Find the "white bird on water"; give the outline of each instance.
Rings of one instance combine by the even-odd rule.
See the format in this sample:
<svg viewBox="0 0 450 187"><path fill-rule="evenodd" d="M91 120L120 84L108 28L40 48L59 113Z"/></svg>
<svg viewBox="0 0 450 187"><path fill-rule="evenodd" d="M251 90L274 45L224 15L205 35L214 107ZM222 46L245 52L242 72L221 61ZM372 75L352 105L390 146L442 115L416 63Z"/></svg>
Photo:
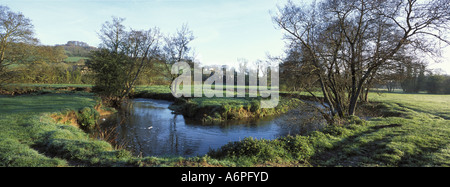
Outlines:
<svg viewBox="0 0 450 187"><path fill-rule="evenodd" d="M154 127L152 126L151 126L146 129L150 130Z"/></svg>

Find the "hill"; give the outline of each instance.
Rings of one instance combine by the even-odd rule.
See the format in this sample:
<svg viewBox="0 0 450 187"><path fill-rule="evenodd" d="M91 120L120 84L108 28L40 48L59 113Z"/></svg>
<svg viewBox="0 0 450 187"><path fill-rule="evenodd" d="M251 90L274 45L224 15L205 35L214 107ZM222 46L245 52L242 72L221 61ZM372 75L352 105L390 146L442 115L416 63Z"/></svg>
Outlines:
<svg viewBox="0 0 450 187"><path fill-rule="evenodd" d="M63 47L65 51L67 56L72 57L88 57L90 51L96 50L98 48L88 45L87 43L79 41L69 41L65 44L61 45L55 45L57 46L61 46Z"/></svg>

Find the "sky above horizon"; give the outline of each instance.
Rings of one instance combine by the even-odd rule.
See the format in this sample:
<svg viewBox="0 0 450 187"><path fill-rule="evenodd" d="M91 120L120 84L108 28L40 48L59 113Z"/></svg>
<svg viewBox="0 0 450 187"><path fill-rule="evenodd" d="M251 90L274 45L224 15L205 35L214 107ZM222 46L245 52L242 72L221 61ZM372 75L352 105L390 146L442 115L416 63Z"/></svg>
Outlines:
<svg viewBox="0 0 450 187"><path fill-rule="evenodd" d="M82 41L96 47L101 43L97 33L105 21L110 21L112 16L127 18L123 23L127 28L140 29L147 29L155 27L159 27L164 34L173 33L186 22L196 38L191 44L197 60L204 64L233 65L240 59L246 59L250 62L266 59L267 54L278 56L282 54L284 48L283 35L281 30L276 29L271 19L270 10L275 11L277 4L284 4L285 0L158 0L33 0L3 0L1 4L9 6L12 11L19 11L32 20L35 30L36 36L43 45L65 44L68 40Z"/></svg>
<svg viewBox="0 0 450 187"><path fill-rule="evenodd" d="M276 12L277 5L284 5L287 0L1 0L0 5L5 5L15 12L21 12L27 17L31 19L35 29L36 36L43 45L64 44L68 41L82 41L96 47L101 43L97 34L105 21L110 21L112 16L127 18L123 25L135 29L147 29L155 27L159 27L164 34L173 33L186 22L196 37L191 46L196 53L195 59L205 65L236 65L239 59L247 59L250 63L259 60L265 60L268 54L274 56L282 56L284 49L283 32L276 28L272 21L270 11ZM430 63L431 68L441 68L445 73L450 74L450 46L443 51L441 63Z"/></svg>

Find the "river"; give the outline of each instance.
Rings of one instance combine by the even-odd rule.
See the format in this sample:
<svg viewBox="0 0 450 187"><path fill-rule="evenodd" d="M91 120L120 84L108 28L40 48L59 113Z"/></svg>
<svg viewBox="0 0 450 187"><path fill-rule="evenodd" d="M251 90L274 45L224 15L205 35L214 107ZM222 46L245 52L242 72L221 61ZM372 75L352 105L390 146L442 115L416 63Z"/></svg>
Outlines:
<svg viewBox="0 0 450 187"><path fill-rule="evenodd" d="M180 156L187 157L204 155L211 149L216 149L230 142L242 140L247 137L251 137L259 139L273 139L284 136L304 133L311 130L316 130L320 128L322 123L313 123L298 125L298 116L304 114L304 111L294 111L289 114L255 120L238 120L215 124L206 125L201 122L188 120L181 115L174 114L168 107L173 103L168 101L148 99L133 99L119 112L101 120L101 129L114 139L116 144L122 146L131 151L136 155L147 156Z"/></svg>

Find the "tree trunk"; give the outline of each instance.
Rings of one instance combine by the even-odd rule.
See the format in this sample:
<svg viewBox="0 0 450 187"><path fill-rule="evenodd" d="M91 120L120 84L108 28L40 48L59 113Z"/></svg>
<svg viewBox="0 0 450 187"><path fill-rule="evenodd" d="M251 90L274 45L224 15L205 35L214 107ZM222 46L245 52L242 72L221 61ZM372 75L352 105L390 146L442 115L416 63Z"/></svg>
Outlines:
<svg viewBox="0 0 450 187"><path fill-rule="evenodd" d="M371 88L366 88L366 90L364 96L364 100L363 101L367 103L369 102L368 96L370 89Z"/></svg>

